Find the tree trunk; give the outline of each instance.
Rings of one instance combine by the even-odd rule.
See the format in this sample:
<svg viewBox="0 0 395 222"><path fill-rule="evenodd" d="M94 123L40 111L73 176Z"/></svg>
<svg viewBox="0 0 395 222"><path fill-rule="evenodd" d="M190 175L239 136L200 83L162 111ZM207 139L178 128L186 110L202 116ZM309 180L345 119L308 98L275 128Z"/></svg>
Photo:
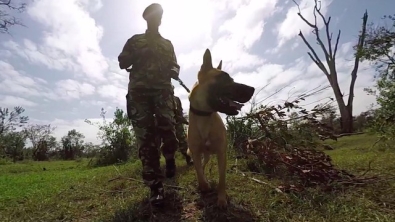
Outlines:
<svg viewBox="0 0 395 222"><path fill-rule="evenodd" d="M328 76L328 79L330 83L334 93L338 106L340 114L340 119L341 133L352 133L353 131L352 107L353 106L346 105L343 98L343 93L342 95L337 79L333 79L338 76L337 75L336 70L332 72L336 74L336 75L332 75Z"/></svg>
<svg viewBox="0 0 395 222"><path fill-rule="evenodd" d="M330 16L327 20L321 12L321 6L319 1L315 0L314 14L314 22L309 22L306 18L302 16L298 3L294 0L293 1L297 6L299 11L297 14L305 23L313 29L313 34L315 35L317 43L323 51L328 68L327 69L316 52L306 39L301 31L298 33L307 47L311 51L307 53L311 59L323 73L327 78L334 92L340 113L341 133L353 133L353 108L354 90L360 59L360 52L364 45L366 33L366 27L368 16L367 11L365 11L363 18L361 34L359 36L353 69L351 73L351 81L349 89L349 97L347 103L345 102L339 86L336 67L336 57L341 31L339 30L333 49L332 46L332 34L329 30L329 25L331 20ZM317 16L320 16L325 26L325 31L327 43L326 47L320 35L320 30L317 24Z"/></svg>

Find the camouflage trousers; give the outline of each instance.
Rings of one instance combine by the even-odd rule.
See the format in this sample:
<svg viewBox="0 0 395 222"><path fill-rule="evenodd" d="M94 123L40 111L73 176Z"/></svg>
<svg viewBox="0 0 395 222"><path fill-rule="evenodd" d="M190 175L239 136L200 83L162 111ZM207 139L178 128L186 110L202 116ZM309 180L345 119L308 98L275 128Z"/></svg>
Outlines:
<svg viewBox="0 0 395 222"><path fill-rule="evenodd" d="M164 177L160 167L160 160L161 152L156 142L157 135L159 136L163 143L162 151L165 158L170 159L174 158L175 153L178 148L178 141L176 136L175 127L173 96L173 91L170 89L130 89L126 96L128 117L131 121L137 141L139 157L142 163L143 168L142 177L146 185L151 186L162 181Z"/></svg>
<svg viewBox="0 0 395 222"><path fill-rule="evenodd" d="M177 123L175 126L176 132L176 136L179 142L179 151L184 157L187 156L187 151L188 147L186 135L183 124L181 123Z"/></svg>

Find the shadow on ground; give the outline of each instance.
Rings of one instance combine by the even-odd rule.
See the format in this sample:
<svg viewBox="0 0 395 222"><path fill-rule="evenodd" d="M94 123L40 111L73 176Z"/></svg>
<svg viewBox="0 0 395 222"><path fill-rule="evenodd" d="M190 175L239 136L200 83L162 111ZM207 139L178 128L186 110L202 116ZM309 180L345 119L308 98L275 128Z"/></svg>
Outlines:
<svg viewBox="0 0 395 222"><path fill-rule="evenodd" d="M163 208L152 208L149 203L148 197L144 198L142 201L133 203L128 207L115 213L113 218L107 221L118 222L136 222L140 221L165 222L174 222L185 221L183 217L183 201L179 193L179 189L183 188L178 187L178 183L173 179L166 179L164 182L165 186L166 204ZM187 172L191 167L191 166L182 165L177 167L177 174L181 175ZM164 172L164 167L162 168L163 172Z"/></svg>
<svg viewBox="0 0 395 222"><path fill-rule="evenodd" d="M242 206L233 204L231 200L228 199L228 205L227 209L219 209L217 206L217 192L213 190L210 193L200 194L200 198L195 203L198 209L202 210L201 220L208 222L222 221L233 222L238 222L242 221L245 222L249 222L258 221L256 216L248 209Z"/></svg>
<svg viewBox="0 0 395 222"><path fill-rule="evenodd" d="M148 197L139 202L134 203L127 208L119 211L115 213L113 218L108 221L114 222L129 222L148 221L157 222L155 221L171 222L175 222L182 221L182 213L183 209L182 205L182 201L178 194L177 190L168 188L165 193L166 197L166 205L162 208L152 208L149 203Z"/></svg>

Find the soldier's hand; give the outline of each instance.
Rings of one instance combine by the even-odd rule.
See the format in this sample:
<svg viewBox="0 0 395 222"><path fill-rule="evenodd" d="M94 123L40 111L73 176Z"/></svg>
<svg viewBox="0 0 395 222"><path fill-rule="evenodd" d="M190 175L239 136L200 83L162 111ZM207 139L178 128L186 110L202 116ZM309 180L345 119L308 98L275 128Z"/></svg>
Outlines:
<svg viewBox="0 0 395 222"><path fill-rule="evenodd" d="M189 123L185 118L181 118L183 119L181 120L183 124L189 125Z"/></svg>
<svg viewBox="0 0 395 222"><path fill-rule="evenodd" d="M180 66L178 64L174 63L172 63L169 68L169 73L168 73L170 77L176 80L180 79L179 78Z"/></svg>

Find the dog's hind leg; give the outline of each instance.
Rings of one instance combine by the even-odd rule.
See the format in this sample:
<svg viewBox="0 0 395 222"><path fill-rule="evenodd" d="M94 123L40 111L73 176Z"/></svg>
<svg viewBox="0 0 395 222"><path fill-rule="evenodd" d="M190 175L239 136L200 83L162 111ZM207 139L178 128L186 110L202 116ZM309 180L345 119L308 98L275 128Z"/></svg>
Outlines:
<svg viewBox="0 0 395 222"><path fill-rule="evenodd" d="M218 169L219 173L218 192L218 198L217 205L220 207L226 207L227 205L227 200L226 195L227 197L226 188L226 170L227 162L226 143L222 144L223 147L221 147L220 152L217 153Z"/></svg>

